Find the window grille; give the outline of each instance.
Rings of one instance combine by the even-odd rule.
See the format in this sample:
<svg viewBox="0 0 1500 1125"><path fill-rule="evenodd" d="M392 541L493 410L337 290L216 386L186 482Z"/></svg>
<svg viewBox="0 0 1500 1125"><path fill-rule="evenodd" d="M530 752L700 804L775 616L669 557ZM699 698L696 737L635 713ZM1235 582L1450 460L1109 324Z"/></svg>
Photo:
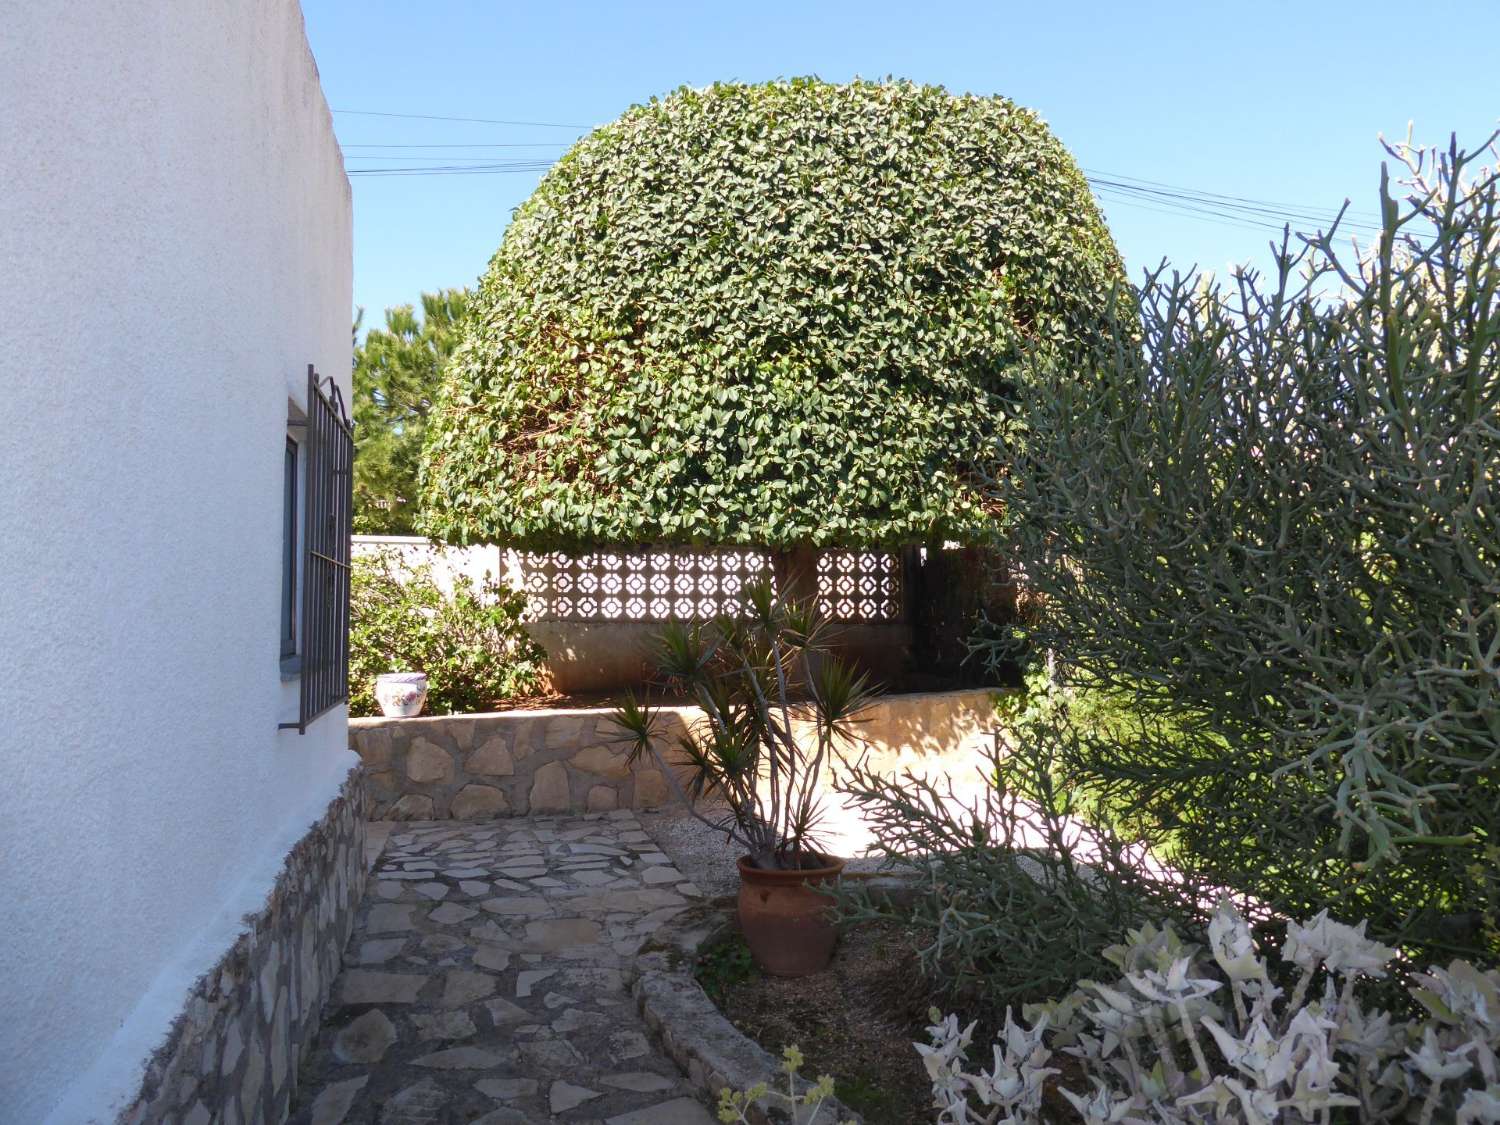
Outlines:
<svg viewBox="0 0 1500 1125"><path fill-rule="evenodd" d="M301 447L305 460L305 487L301 605L301 664L299 721L280 725L303 732L318 717L348 698L348 637L352 511L353 432L339 387L332 379L321 380L311 364L308 368L307 436Z"/></svg>

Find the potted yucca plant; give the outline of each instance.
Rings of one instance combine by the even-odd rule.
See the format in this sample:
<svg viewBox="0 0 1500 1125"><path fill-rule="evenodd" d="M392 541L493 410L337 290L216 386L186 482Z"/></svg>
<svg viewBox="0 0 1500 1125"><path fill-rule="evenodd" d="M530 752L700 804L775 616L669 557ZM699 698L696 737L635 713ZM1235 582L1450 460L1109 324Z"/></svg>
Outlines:
<svg viewBox="0 0 1500 1125"><path fill-rule="evenodd" d="M694 816L724 833L746 851L740 861L739 921L754 958L766 972L783 976L801 976L826 967L836 941L827 898L813 888L837 880L844 862L821 851L816 831L822 812L818 779L833 757L857 740L855 725L876 694L866 676L827 651L826 626L812 603L775 595L767 582L748 586L743 616L691 623L671 623L661 632L653 659L665 691L691 696L702 712L671 740L661 732L656 709L631 695L612 715L631 747L631 764L649 755ZM705 814L698 801L711 794L725 802L722 814Z"/></svg>

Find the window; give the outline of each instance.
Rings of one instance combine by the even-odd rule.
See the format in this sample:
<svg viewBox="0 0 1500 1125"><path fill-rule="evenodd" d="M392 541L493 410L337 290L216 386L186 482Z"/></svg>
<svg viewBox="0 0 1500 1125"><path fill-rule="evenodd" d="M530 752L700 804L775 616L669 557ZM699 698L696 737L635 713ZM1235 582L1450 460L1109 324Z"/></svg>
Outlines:
<svg viewBox="0 0 1500 1125"><path fill-rule="evenodd" d="M302 486L301 583L296 603L300 610L292 628L301 666L298 722L280 725L303 732L319 716L348 698L348 634L352 504L353 433L340 390L333 380L322 381L309 364L306 433L295 454L300 454ZM298 548L291 548L294 567L298 557ZM295 481L296 473L289 469L289 480Z"/></svg>
<svg viewBox="0 0 1500 1125"><path fill-rule="evenodd" d="M295 657L297 652L297 605L298 533L297 524L299 481L298 470L298 443L288 435L286 442L284 473L284 509L280 656L285 663Z"/></svg>

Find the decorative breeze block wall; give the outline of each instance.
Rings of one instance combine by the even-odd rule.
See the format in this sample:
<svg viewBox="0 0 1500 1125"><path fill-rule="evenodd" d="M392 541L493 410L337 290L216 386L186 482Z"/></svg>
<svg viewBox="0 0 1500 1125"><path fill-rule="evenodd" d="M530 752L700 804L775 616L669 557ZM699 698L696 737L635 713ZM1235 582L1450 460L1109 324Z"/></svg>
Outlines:
<svg viewBox="0 0 1500 1125"><path fill-rule="evenodd" d="M660 549L631 551L598 551L580 555L520 553L513 567L531 601L530 616L538 621L599 621L656 622L674 619L705 619L742 610L744 588L772 576L769 553L752 549ZM903 615L901 559L894 553L831 550L819 554L817 571L819 608L834 621L882 623L900 621Z"/></svg>

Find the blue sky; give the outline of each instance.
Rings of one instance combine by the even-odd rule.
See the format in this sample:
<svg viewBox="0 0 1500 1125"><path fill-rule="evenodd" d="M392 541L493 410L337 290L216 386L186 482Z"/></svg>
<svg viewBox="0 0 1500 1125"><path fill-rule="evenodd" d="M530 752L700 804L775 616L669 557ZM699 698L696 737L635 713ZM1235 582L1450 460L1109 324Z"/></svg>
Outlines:
<svg viewBox="0 0 1500 1125"><path fill-rule="evenodd" d="M1347 197L1366 215L1373 210L1381 156L1376 135L1403 136L1411 120L1420 139L1479 142L1500 124L1500 8L1496 0L1422 3L1077 3L885 2L626 3L304 0L307 28L329 104L336 110L516 120L569 126L496 125L335 113L348 167L422 167L481 159L554 159L574 139L635 103L680 86L814 74L829 80L894 75L976 93L1001 93L1040 112L1086 170L1331 212ZM477 175L354 177L355 299L377 323L384 306L412 301L425 289L472 284L496 249L513 210L535 189L539 171ZM1265 265L1270 231L1112 198L1104 200L1105 213L1133 275L1162 259L1222 271L1239 261ZM536 147L378 148L373 145Z"/></svg>

